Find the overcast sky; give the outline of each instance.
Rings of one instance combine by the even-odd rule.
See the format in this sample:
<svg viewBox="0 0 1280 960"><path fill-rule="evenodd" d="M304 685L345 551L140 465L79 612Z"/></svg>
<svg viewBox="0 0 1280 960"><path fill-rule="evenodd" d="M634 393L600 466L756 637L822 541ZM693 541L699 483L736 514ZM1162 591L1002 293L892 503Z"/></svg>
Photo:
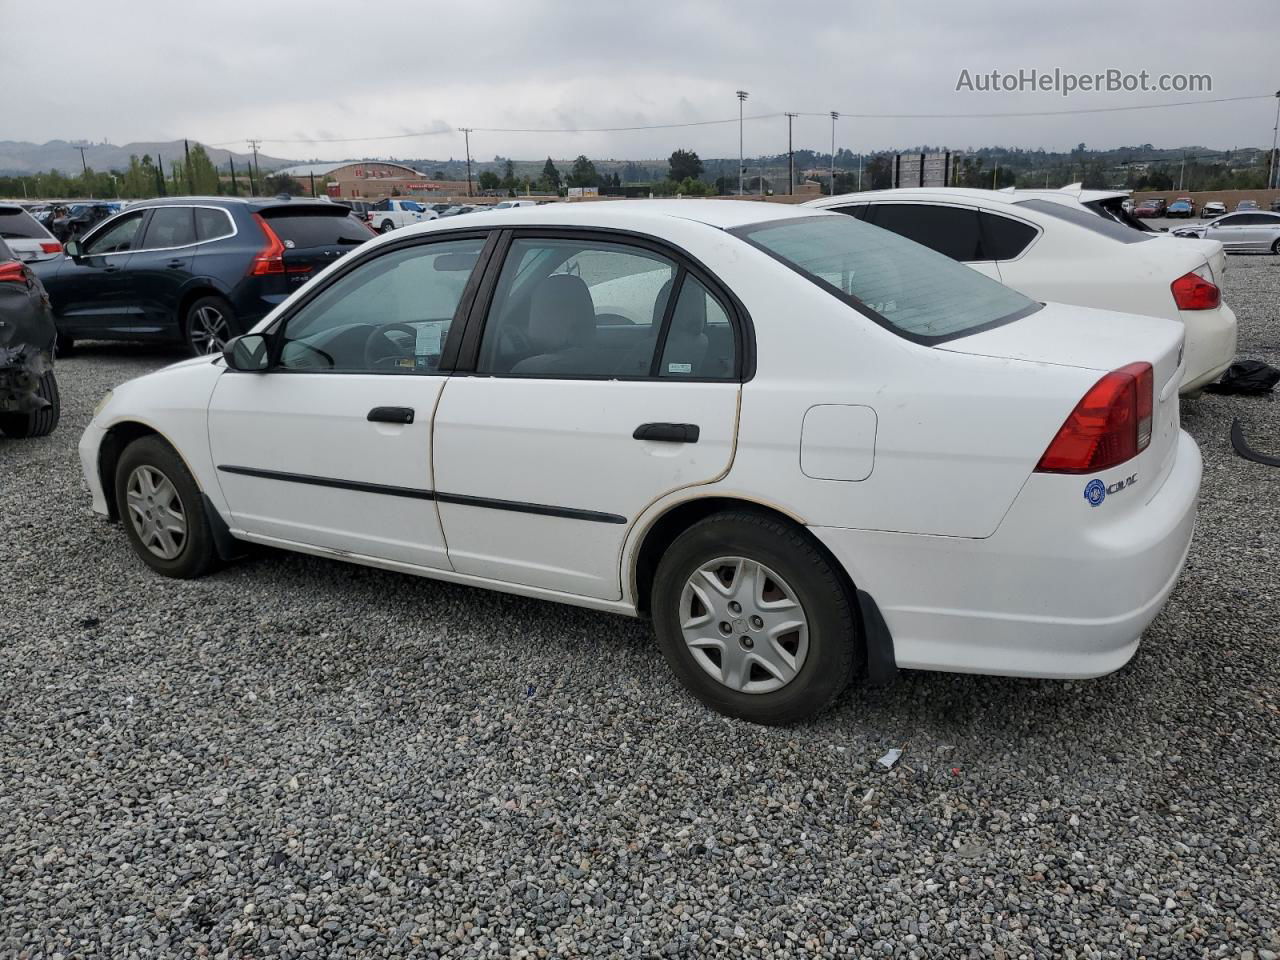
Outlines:
<svg viewBox="0 0 1280 960"><path fill-rule="evenodd" d="M865 152L926 142L956 149L991 144L1030 147L1153 145L1270 146L1275 99L1129 112L1028 118L956 118L962 113L1066 110L1273 93L1280 83L1274 64L1280 14L1278 0L1244 0L1208 5L1198 0L1081 0L1051 7L1040 2L960 3L950 0L805 4L727 0L621 2L529 0L468 2L314 0L298 5L227 0L216 3L0 0L8 94L0 118L0 140L84 139L117 143L186 137L242 150L247 137L261 137L268 154L300 158L463 156L460 127L587 128L715 120L737 117L736 88L750 91L746 115L797 111L823 114L795 120L795 146L829 150L831 124L825 113L944 114L947 119L841 119L836 145ZM706 157L737 155L737 123L635 132L535 134L481 131L472 134L473 156L656 158L686 146ZM957 93L960 72L1016 71L1020 67L1088 73L1108 69L1212 75L1212 93ZM786 120L752 120L745 125L746 154L786 151ZM367 137L440 130L436 136L344 143L282 142L310 138Z"/></svg>

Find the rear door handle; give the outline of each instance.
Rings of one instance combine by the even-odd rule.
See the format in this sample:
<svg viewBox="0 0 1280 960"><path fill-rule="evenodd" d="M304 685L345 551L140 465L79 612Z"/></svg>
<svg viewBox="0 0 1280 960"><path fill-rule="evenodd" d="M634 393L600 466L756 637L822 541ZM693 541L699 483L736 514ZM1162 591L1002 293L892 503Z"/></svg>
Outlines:
<svg viewBox="0 0 1280 960"><path fill-rule="evenodd" d="M179 259L173 259L167 262L167 266L171 268L178 268L183 266L185 260Z"/></svg>
<svg viewBox="0 0 1280 960"><path fill-rule="evenodd" d="M697 424L665 423L646 423L637 427L633 434L633 439L662 442L681 443L697 443L701 431Z"/></svg>
<svg viewBox="0 0 1280 960"><path fill-rule="evenodd" d="M407 425L414 422L415 412L413 408L396 406L386 406L384 407L376 407L369 411L366 419L371 422L381 422Z"/></svg>

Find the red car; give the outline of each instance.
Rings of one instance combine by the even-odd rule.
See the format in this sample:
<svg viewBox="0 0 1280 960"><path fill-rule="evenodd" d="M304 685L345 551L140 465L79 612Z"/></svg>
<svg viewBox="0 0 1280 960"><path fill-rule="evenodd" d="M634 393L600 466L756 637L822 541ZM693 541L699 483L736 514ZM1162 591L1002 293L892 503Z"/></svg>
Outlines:
<svg viewBox="0 0 1280 960"><path fill-rule="evenodd" d="M1141 201L1134 209L1132 215L1138 218L1154 218L1163 216L1166 206L1166 201L1162 199L1156 198Z"/></svg>

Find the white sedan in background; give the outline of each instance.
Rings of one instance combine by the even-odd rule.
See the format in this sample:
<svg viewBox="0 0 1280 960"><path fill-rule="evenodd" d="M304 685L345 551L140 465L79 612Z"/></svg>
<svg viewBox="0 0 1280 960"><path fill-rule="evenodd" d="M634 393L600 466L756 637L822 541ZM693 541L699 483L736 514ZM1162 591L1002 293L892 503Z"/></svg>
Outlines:
<svg viewBox="0 0 1280 960"><path fill-rule="evenodd" d="M1185 325L1187 357L1180 392L1191 395L1219 377L1235 358L1238 325L1233 311L1222 301L1220 286L1227 264L1221 244L1179 240L1164 234L1133 230L1063 195L1051 197L961 188L905 188L821 198L805 205L843 212L921 243L1033 298L1176 320Z"/></svg>
<svg viewBox="0 0 1280 960"><path fill-rule="evenodd" d="M196 358L127 383L102 400L79 445L95 511L120 520L136 555L163 576L194 577L235 556L240 540L653 620L660 647L683 684L715 710L761 722L789 722L817 713L863 669L878 681L902 667L1059 678L1100 676L1125 664L1176 582L1192 538L1202 461L1178 419L1184 329L1176 322L1038 302L920 246L841 215L748 202L686 200L550 206L471 215L413 227L366 244L318 275L218 358Z"/></svg>

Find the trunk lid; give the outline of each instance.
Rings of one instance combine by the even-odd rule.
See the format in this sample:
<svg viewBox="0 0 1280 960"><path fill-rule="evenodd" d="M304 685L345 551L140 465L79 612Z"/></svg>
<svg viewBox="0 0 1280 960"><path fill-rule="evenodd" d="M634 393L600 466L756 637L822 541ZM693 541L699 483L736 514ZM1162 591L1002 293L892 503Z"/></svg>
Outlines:
<svg viewBox="0 0 1280 960"><path fill-rule="evenodd" d="M301 285L312 276L374 236L371 230L346 208L336 204L317 203L309 205L293 204L261 209L258 213L284 245L285 278L290 289Z"/></svg>
<svg viewBox="0 0 1280 960"><path fill-rule="evenodd" d="M1141 360L1151 364L1154 376L1152 442L1130 464L1142 462L1145 481L1154 474L1155 482L1146 486L1152 496L1172 466L1179 428L1178 387L1183 377L1184 329L1181 323L1160 318L1125 314L1048 302L1042 309L1020 320L947 342L935 348L957 353L1080 368L1096 372L1098 376ZM1064 419L1081 397L1073 397L1064 409Z"/></svg>

